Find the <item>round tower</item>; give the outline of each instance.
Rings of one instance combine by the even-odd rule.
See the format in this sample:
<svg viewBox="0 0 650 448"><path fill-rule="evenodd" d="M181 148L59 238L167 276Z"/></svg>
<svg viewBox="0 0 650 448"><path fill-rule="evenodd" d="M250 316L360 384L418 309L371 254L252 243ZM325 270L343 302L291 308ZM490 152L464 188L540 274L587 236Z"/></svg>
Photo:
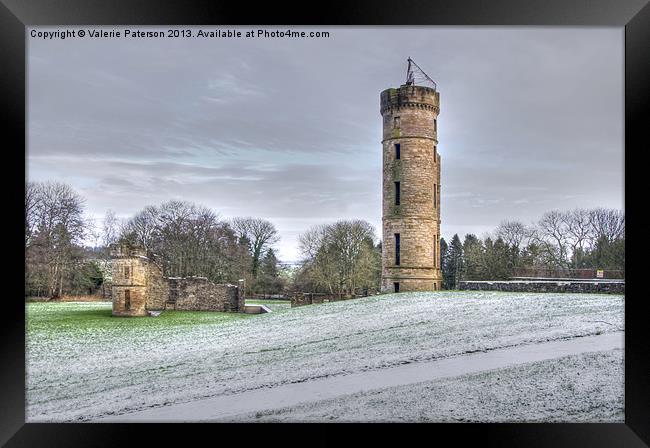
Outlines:
<svg viewBox="0 0 650 448"><path fill-rule="evenodd" d="M435 88L411 84L407 80L407 84L381 92L381 113L383 120L383 200L382 223L383 227L382 258L382 292L426 291L439 290L441 286L440 255L440 157L437 152L437 118L439 111L439 94Z"/></svg>

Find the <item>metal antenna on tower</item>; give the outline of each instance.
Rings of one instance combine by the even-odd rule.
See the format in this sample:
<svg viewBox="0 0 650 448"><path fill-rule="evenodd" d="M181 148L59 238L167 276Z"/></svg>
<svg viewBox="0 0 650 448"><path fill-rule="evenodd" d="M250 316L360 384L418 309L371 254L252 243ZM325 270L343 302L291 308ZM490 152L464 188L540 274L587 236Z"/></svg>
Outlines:
<svg viewBox="0 0 650 448"><path fill-rule="evenodd" d="M408 64L407 69L406 85L410 85L421 84L430 85L435 90L437 89L437 85L433 79L428 76L410 57L407 60Z"/></svg>
<svg viewBox="0 0 650 448"><path fill-rule="evenodd" d="M410 57L407 60L408 63L407 70L406 85L413 85L414 81L414 75L412 69L411 63L412 61Z"/></svg>

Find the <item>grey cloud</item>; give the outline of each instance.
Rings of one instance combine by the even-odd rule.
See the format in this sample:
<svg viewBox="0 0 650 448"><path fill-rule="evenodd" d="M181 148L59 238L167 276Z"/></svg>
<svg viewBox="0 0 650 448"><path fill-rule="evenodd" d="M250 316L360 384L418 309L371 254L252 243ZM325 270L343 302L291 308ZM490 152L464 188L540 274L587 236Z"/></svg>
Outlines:
<svg viewBox="0 0 650 448"><path fill-rule="evenodd" d="M441 95L438 149L442 156L442 236L472 231L480 235L506 217L532 221L547 209L597 206L622 207L623 191L623 73L622 30L611 28L471 28L453 27L331 28L331 39L164 40L28 40L28 173L35 180L58 178L70 182L87 197L89 212L101 217L108 207L124 217L148 204L176 197L206 204L225 216L254 215L273 219L282 231L281 255L295 259L297 234L315 223L353 217L368 219L379 230L381 207L381 131L379 91L403 83L406 56L411 56L437 81Z"/></svg>

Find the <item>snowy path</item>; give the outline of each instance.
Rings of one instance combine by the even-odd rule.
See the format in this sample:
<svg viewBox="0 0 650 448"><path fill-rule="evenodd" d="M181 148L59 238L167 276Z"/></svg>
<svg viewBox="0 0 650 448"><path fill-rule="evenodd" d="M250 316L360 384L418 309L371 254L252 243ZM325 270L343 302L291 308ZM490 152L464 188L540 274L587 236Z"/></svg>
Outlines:
<svg viewBox="0 0 650 448"><path fill-rule="evenodd" d="M237 415L292 406L302 403L325 400L344 395L376 389L406 385L447 377L452 377L527 363L551 359L588 352L604 351L624 348L624 332L620 331L596 336L577 337L572 339L511 347L441 359L433 361L408 364L396 367L288 384L272 388L258 389L235 394L218 396L207 399L144 410L131 413L92 420L96 422L216 421L228 420Z"/></svg>

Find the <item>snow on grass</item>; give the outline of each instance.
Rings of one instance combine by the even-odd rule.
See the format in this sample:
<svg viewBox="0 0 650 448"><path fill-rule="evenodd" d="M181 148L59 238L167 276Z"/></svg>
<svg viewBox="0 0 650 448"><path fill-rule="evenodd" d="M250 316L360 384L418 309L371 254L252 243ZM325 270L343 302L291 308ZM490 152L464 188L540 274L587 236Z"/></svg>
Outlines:
<svg viewBox="0 0 650 448"><path fill-rule="evenodd" d="M480 350L622 330L624 325L624 296L588 294L551 294L453 291L433 293L400 293L294 308L281 304L269 314L249 315L222 313L165 312L157 318L118 318L110 316L110 304L93 303L27 304L27 421L79 421L172 403L185 402L216 395L346 373L374 369Z"/></svg>
<svg viewBox="0 0 650 448"><path fill-rule="evenodd" d="M313 402L291 407L237 416L229 421L292 422L321 422L325 421L346 422L561 422L624 423L624 395L623 350L587 353L456 377L347 395L330 400Z"/></svg>

